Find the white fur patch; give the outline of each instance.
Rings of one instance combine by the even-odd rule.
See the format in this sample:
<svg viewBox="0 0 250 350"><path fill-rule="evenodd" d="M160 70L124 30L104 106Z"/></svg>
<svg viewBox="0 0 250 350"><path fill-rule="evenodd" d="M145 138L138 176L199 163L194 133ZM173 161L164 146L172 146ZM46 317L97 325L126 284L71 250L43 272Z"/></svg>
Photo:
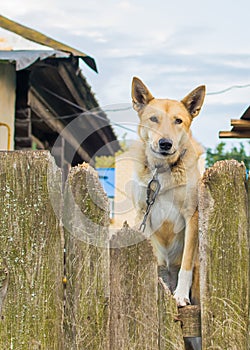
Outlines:
<svg viewBox="0 0 250 350"><path fill-rule="evenodd" d="M178 280L177 287L174 293L174 297L176 300L178 306L184 306L188 304L190 304L189 294L192 283L192 270L184 270L180 269L178 276Z"/></svg>

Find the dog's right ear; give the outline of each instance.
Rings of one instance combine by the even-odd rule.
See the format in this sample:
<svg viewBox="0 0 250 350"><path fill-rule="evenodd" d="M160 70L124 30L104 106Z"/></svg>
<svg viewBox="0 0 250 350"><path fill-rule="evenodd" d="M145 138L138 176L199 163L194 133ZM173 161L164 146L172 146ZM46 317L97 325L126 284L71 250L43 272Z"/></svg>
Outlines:
<svg viewBox="0 0 250 350"><path fill-rule="evenodd" d="M134 76L132 83L132 96L133 108L137 111L141 110L144 107L154 98L148 89L139 78L135 77Z"/></svg>

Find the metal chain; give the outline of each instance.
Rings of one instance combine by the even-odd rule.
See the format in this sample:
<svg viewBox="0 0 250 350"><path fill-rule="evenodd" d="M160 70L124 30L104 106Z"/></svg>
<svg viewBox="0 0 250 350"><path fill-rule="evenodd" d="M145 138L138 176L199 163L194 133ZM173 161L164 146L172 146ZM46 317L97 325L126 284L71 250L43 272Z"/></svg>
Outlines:
<svg viewBox="0 0 250 350"><path fill-rule="evenodd" d="M145 231L146 226L146 222L149 214L157 196L160 190L160 183L158 179L158 169L156 168L154 172L153 177L149 182L147 186L147 196L146 201L147 207L141 224L139 230L143 232Z"/></svg>

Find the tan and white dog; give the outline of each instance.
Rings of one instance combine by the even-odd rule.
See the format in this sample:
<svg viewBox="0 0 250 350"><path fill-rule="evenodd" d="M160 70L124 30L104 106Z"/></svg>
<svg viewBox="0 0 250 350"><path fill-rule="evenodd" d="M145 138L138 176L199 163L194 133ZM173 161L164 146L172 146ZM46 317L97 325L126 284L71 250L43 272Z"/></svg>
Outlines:
<svg viewBox="0 0 250 350"><path fill-rule="evenodd" d="M135 77L132 83L132 96L133 106L140 118L138 130L140 139L133 153L135 160L135 184L133 192L133 199L137 212L137 219L138 223L142 222L146 208L146 198L147 186L157 168L160 190L147 218L145 233L151 240L159 265L165 265L167 269L166 281L173 293L178 306L184 306L190 303L199 304L199 284L198 237L197 187L200 177L198 163L199 157L203 152L202 148L192 137L190 129L193 118L199 114L205 95L205 86L199 86L180 101L168 99L159 99L155 98L141 80Z"/></svg>

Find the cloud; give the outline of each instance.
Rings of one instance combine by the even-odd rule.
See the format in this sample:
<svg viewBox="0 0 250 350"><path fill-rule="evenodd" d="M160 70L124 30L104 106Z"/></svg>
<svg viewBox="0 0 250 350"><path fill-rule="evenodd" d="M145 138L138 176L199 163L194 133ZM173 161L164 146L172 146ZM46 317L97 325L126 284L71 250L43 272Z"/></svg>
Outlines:
<svg viewBox="0 0 250 350"><path fill-rule="evenodd" d="M56 39L79 49L95 58L99 69L98 76L85 65L81 64L82 69L102 106L124 102L130 103L130 88L133 75L141 77L156 96L179 99L199 84L206 84L208 92L221 90L233 85L241 85L250 83L250 55L248 21L250 3L243 0L235 2L212 0L202 3L198 0L168 2L160 0L155 0L153 5L149 0L139 0L135 3L130 0L84 1L46 0L39 2L23 0L21 7L17 0L2 3L1 9L3 14L23 24L34 28ZM249 104L249 88L234 90L224 94L207 96L202 114L194 125L195 134L199 135L200 141L206 145L217 142L219 129L230 129L230 117L238 118ZM136 116L132 113L127 118L128 122L137 123ZM126 115L122 115L122 119L126 119ZM113 113L110 118L116 118Z"/></svg>
<svg viewBox="0 0 250 350"><path fill-rule="evenodd" d="M123 81L125 84L117 87L116 91L109 97L113 98L126 87L126 83L133 75L137 75L145 81L158 96L171 96L174 98L181 96L197 85L206 84L209 92L218 91L226 88L232 85L250 83L249 68L250 70L250 58L245 55L227 55L223 56L211 55L203 55L199 56L193 55L170 54L162 52L160 56L156 53L151 52L146 55L128 55L126 51L123 57L100 57L100 73L102 80L107 88L110 80L118 82ZM233 91L234 94L238 93L243 96L242 101L246 101L247 96L244 95L247 90L242 90L237 92ZM232 99L233 94L225 94L219 97L220 101L228 96ZM235 62L233 67L227 64L229 60ZM218 99L214 96L209 99ZM239 65L235 64L239 61ZM124 97L127 95L122 93ZM109 100L108 103L113 102Z"/></svg>

